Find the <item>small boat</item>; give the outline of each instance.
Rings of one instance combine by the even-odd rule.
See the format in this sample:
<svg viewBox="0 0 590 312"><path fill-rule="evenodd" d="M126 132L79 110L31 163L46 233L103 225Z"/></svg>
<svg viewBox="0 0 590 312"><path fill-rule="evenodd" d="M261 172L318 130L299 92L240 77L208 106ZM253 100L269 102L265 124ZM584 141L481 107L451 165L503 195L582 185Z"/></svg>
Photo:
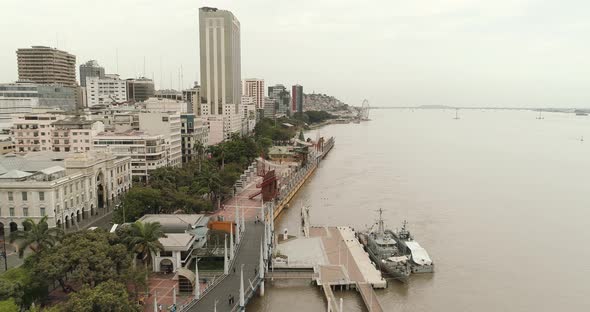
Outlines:
<svg viewBox="0 0 590 312"><path fill-rule="evenodd" d="M397 232L394 236L398 244L401 248L401 253L410 255L410 265L412 273L434 273L434 264L430 257L424 248L421 247L419 243L414 240L411 234L407 229L407 223L405 220L403 223L402 229Z"/></svg>

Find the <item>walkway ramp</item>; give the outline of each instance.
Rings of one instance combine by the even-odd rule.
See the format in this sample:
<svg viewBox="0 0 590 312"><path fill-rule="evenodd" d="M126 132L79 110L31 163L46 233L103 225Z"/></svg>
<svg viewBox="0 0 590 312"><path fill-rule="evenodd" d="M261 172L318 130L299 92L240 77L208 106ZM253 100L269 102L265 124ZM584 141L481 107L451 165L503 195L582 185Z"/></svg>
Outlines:
<svg viewBox="0 0 590 312"><path fill-rule="evenodd" d="M329 307L328 311L336 312L340 312L339 305L332 290L330 285L326 283L325 282L322 286L325 296L328 301L328 305Z"/></svg>
<svg viewBox="0 0 590 312"><path fill-rule="evenodd" d="M378 299L372 286L368 283L357 283L356 287L360 293L366 307L369 312L382 312L384 311Z"/></svg>

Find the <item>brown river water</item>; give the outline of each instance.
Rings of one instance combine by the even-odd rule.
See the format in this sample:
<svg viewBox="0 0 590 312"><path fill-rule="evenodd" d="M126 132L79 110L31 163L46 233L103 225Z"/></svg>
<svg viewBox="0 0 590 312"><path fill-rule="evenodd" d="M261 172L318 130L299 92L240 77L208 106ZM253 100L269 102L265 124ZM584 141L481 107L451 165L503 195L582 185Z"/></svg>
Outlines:
<svg viewBox="0 0 590 312"><path fill-rule="evenodd" d="M372 121L359 124L331 125L319 130L322 136L336 136L336 145L308 183L303 187L290 206L277 220L277 229L297 233L301 203L311 205L312 223L316 225L348 225L361 229L374 222L379 208L383 208L386 225L395 230L405 218L415 238L429 253L436 265L436 274L412 276L408 284L390 281L387 289L376 291L385 311L590 311L590 121L590 117L559 113L546 113L543 120L536 120L538 114L532 111L497 110L461 110L457 121L454 110L424 110L392 109L371 111ZM276 281L267 284L265 297L255 297L247 307L247 311L326 311L326 305L320 288L307 281ZM336 291L335 296L344 298L344 312L366 311L359 294L354 291ZM317 137L314 130L308 136Z"/></svg>

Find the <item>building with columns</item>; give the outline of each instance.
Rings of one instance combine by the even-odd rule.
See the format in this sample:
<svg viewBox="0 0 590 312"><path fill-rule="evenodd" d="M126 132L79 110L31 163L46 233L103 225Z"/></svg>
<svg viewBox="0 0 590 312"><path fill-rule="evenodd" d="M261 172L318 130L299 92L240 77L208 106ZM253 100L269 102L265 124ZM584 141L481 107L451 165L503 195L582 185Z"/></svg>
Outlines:
<svg viewBox="0 0 590 312"><path fill-rule="evenodd" d="M49 227L61 227L66 230L81 228L90 223L94 219L113 210L123 194L129 190L132 184L131 173L131 157L119 157L109 153L90 152L82 153L70 153L43 152L24 155L0 155L0 230L7 234L22 228L22 223L27 217L37 221L47 215Z"/></svg>
<svg viewBox="0 0 590 312"><path fill-rule="evenodd" d="M208 7L203 7L199 9L200 60L201 86L200 90L201 108L200 115L208 121L210 126L209 144L216 144L230 137L234 133L239 133L242 128L240 107L242 90L241 71L240 21L229 11Z"/></svg>

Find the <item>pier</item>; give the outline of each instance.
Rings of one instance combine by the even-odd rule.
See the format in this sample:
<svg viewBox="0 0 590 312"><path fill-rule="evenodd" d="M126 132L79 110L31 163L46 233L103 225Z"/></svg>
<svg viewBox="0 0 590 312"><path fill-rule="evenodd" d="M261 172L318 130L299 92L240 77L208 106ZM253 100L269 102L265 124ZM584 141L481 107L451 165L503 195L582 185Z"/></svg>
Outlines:
<svg viewBox="0 0 590 312"><path fill-rule="evenodd" d="M308 233L298 237L280 239L276 249L288 258L283 261L277 260L272 264L276 272L270 272L272 277L280 278L309 278L322 288L329 311L340 311L339 301L334 297L333 288L348 289L355 289L359 292L369 312L374 312L384 311L376 296L374 288L385 288L387 284L380 271L374 266L355 235L355 231L349 227L311 227L304 225L308 222L307 213L302 211L304 227L302 233ZM304 270L313 270L313 274L309 271Z"/></svg>
<svg viewBox="0 0 590 312"><path fill-rule="evenodd" d="M231 234L230 250L218 248L210 252L224 257L224 272L219 276L202 292L195 290L194 298L182 307L178 311L245 311L246 304L257 292L263 295L265 280L284 279L307 279L313 281L322 288L327 299L327 311L342 311L342 299L337 300L333 291L334 287L358 289L369 311L383 311L374 293L373 287L382 288L387 285L380 273L371 263L351 228L347 227L309 227L308 221L301 238L284 241L284 248L293 247L286 254L299 254L300 260L296 255L284 262L282 257L273 258L274 250L278 248L279 235L275 232L274 221L290 202L334 146L333 137L326 141L322 138L315 144L311 145L305 161L294 169L291 164L273 163L259 158L258 163L275 171L269 175L264 168L261 173L254 168L259 164L252 164L242 175L235 188L236 192L233 198L224 203L223 208L214 214L222 220L231 220L235 227L235 242ZM274 183L274 174L280 179L281 184L271 201L264 202L261 197L273 193L271 189L262 189ZM198 278L198 272L194 275Z"/></svg>

